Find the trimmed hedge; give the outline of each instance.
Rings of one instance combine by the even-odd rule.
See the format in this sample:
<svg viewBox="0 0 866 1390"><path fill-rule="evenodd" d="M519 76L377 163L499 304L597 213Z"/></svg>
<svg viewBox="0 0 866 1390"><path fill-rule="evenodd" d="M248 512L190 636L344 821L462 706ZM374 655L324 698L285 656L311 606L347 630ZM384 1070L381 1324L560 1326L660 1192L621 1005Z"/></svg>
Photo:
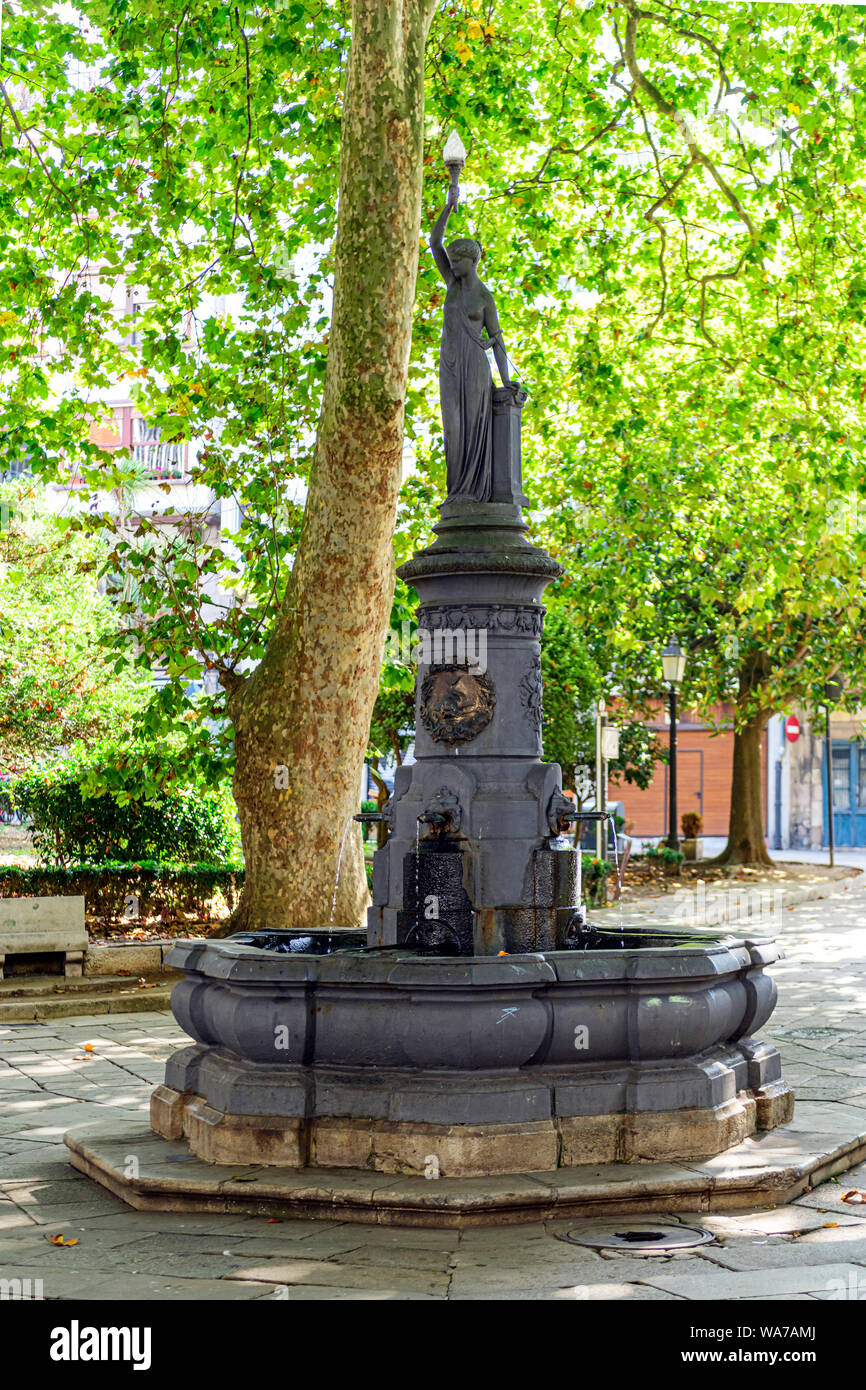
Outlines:
<svg viewBox="0 0 866 1390"><path fill-rule="evenodd" d="M244 867L238 864L217 865L202 863L177 865L143 861L135 864L113 862L53 867L26 868L0 865L0 897L64 895L84 895L87 916L115 920L133 915L141 919L160 917L163 923L182 922L190 914L206 920L213 915L207 904L220 894L231 911L236 905L244 882Z"/></svg>
<svg viewBox="0 0 866 1390"><path fill-rule="evenodd" d="M141 919L160 917L163 923L181 922L190 914L207 921L212 915L207 904L219 894L231 912L236 905L244 884L244 867L239 864L162 864L155 861L144 861L134 864L119 862L26 868L0 864L0 899L31 896L84 895L86 916L118 921L130 915L131 899L138 898L136 914ZM610 862L583 855L583 886L589 906L603 906L607 897L607 881L614 868ZM373 867L367 864L368 882Z"/></svg>

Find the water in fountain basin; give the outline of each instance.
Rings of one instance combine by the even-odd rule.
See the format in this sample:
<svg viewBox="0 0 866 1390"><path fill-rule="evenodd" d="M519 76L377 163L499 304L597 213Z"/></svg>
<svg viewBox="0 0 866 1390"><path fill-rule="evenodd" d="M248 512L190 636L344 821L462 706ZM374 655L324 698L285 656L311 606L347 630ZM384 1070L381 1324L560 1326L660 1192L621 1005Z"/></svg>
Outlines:
<svg viewBox="0 0 866 1390"><path fill-rule="evenodd" d="M421 923L420 904L420 832L421 818L419 815L416 820L415 857L415 922L412 930L418 931Z"/></svg>
<svg viewBox="0 0 866 1390"><path fill-rule="evenodd" d="M576 872L576 898L578 915L582 916L583 912L582 901L582 867L583 851L578 837L577 849Z"/></svg>

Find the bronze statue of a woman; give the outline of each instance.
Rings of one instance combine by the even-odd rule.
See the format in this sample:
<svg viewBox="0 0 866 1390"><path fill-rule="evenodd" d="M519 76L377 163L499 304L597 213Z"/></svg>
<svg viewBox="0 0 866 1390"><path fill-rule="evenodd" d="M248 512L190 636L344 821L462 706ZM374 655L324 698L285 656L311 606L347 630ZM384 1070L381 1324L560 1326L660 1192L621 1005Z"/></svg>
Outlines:
<svg viewBox="0 0 866 1390"><path fill-rule="evenodd" d="M508 376L507 358L493 296L476 271L481 255L481 244L469 238L456 239L445 249L443 237L451 211L456 207L459 194L453 186L430 234L430 247L447 288L440 353L440 398L444 432L448 489L447 500L489 501L492 496L492 377L486 351L491 346L504 387L513 385Z"/></svg>

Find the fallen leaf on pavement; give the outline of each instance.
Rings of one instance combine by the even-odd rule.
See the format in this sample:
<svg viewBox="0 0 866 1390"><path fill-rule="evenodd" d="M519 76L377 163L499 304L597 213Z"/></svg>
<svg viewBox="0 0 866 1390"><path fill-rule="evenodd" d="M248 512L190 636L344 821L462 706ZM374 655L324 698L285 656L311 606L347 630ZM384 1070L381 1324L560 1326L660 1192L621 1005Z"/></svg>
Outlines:
<svg viewBox="0 0 866 1390"><path fill-rule="evenodd" d="M858 1189L853 1189L843 1195L842 1201L851 1204L866 1204L866 1192Z"/></svg>
<svg viewBox="0 0 866 1390"><path fill-rule="evenodd" d="M244 1182L253 1182L257 1180L256 1176L250 1175L237 1175L232 1177L231 1181Z"/></svg>
<svg viewBox="0 0 866 1390"><path fill-rule="evenodd" d="M60 1233L55 1235L47 1235L46 1238L53 1245L66 1247L78 1245L78 1238L73 1238L68 1240Z"/></svg>

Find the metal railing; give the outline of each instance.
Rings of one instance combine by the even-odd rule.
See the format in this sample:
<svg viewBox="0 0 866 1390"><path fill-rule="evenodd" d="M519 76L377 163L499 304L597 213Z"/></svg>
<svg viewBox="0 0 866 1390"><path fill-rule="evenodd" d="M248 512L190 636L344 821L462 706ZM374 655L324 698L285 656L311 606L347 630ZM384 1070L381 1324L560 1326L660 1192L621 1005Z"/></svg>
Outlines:
<svg viewBox="0 0 866 1390"><path fill-rule="evenodd" d="M189 477L186 460L186 444L159 442L135 443L132 447L133 462L142 466L147 479L158 481L187 481Z"/></svg>

